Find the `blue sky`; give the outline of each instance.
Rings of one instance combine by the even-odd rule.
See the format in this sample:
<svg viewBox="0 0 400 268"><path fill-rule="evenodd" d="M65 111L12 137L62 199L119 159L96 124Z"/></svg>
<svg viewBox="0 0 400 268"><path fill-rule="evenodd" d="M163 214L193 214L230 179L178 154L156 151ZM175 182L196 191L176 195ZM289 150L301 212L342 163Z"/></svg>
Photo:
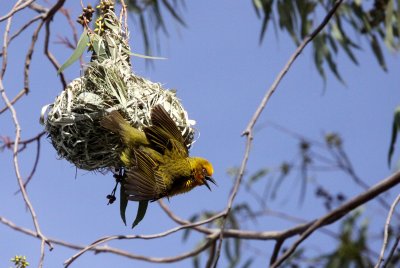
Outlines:
<svg viewBox="0 0 400 268"><path fill-rule="evenodd" d="M191 150L191 154L208 158L214 165L218 185L211 193L203 186L187 194L175 197L167 203L176 214L184 219L204 210L216 210L225 208L233 180L226 174L227 169L239 165L243 156L245 139L240 136L264 94L295 48L290 39L284 34L275 35L271 27L262 44L258 43L261 21L257 19L249 1L187 1L184 17L188 27L184 29L168 18L169 37L160 34L161 50L156 53L169 59L155 62L149 69L141 58L133 58L134 73L177 90L190 117L196 120L201 135ZM399 55L385 51L389 72L385 73L380 69L367 44L362 42L363 51L357 52L361 66L354 66L341 52L338 57L338 66L346 83L346 87L329 74L326 86L314 67L310 47L306 48L282 82L260 118L248 166L248 175L264 167L277 167L283 160L292 159L296 152L297 141L268 125L272 121L313 139L321 139L323 134L334 130L342 135L344 144L358 174L371 185L390 174L386 161L393 111L399 103ZM125 227L120 220L118 204L107 206L105 197L113 188L114 182L110 174L105 175L75 169L71 163L59 159L48 140L42 139L39 167L27 190L36 210L40 224L45 235L83 245L88 244L103 236L118 234L150 234L164 231L176 225L162 213L157 203L150 204L146 217L135 230ZM22 128L22 139L30 138L44 128L38 123L41 107L52 102L62 89L55 71L43 56L40 41L33 57L31 72L31 92L15 105ZM21 226L33 229L33 224L20 195L14 195L17 185L12 164L12 153L6 150L0 154L2 186L0 190L0 215ZM270 207L306 219L312 219L325 213L323 205L315 201L311 185L303 205L298 206L300 176L293 176L283 183L280 199L270 203ZM152 241L115 241L108 244L139 254L158 256L178 255L195 247L201 237L193 235L188 242L183 243L179 233L163 239ZM10 230L7 226L0 225L0 263L4 266L9 265L8 260L16 254L26 255L34 268L37 264L40 244L38 240ZM8 95L12 98L23 86L22 76L24 56L31 36L24 36L15 40L10 51L9 66L4 83ZM154 267L155 265L106 254L94 255L88 252L71 267L102 267L136 265L143 267ZM311 175L333 192L340 190L350 197L362 191L339 172ZM52 28L53 38L51 46L59 62L65 61L72 52L55 43L57 34L71 36L66 21L58 14ZM46 251L45 267L60 267L64 261L76 252L57 246L52 252ZM378 231L384 224L386 213L375 206L365 207L364 219L369 221L373 230ZM255 224L245 226L257 230L280 230L295 224L269 217ZM22 172L26 177L33 164L36 146L32 145L19 157ZM0 117L0 135L13 137L14 130L9 112ZM138 26L131 23L131 47L134 52L144 53ZM307 244L311 249L322 243L333 243L328 238L316 232ZM251 244L262 249L267 258L271 250L272 242L258 242ZM78 1L68 1L66 7L70 9L74 18L80 14ZM69 81L80 75L79 65L69 67L66 74ZM235 203L249 201L256 208L256 203L241 189ZM15 17L14 32L29 16L23 12ZM130 203L128 215L130 220L135 216L136 204ZM253 266L265 265L267 259L258 256ZM189 267L190 260L170 267ZM390 204L396 195L386 195L387 200ZM266 181L258 183L258 187L264 187ZM254 256L251 251L245 251L247 256ZM396 150L394 160L399 155Z"/></svg>

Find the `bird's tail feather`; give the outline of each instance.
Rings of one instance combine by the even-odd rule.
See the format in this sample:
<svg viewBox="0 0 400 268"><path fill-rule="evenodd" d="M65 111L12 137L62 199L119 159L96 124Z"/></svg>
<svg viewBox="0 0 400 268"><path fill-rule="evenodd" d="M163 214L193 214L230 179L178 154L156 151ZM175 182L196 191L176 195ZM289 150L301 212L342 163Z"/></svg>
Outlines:
<svg viewBox="0 0 400 268"><path fill-rule="evenodd" d="M113 111L108 115L103 118L100 122L101 126L117 134L121 137L126 146L131 147L137 147L143 145L147 145L148 142L143 132L131 126L122 116L118 111Z"/></svg>
<svg viewBox="0 0 400 268"><path fill-rule="evenodd" d="M105 116L100 122L100 125L105 128L111 131L121 135L124 127L127 123L120 113L117 111L112 111L109 115Z"/></svg>

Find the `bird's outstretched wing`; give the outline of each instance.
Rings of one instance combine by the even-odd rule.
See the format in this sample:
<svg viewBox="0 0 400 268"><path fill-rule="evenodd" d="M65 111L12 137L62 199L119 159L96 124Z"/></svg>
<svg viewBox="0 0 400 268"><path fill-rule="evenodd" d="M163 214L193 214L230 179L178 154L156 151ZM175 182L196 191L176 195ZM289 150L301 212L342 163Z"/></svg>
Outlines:
<svg viewBox="0 0 400 268"><path fill-rule="evenodd" d="M166 192L166 187L164 181L160 175L155 169L157 168L157 163L147 154L143 152L137 150L135 153L137 165L126 171L127 176L124 183L125 192L128 196L128 199L134 201L142 201L149 200L153 201L163 197Z"/></svg>
<svg viewBox="0 0 400 268"><path fill-rule="evenodd" d="M188 157L188 149L185 145L185 142L181 132L174 121L165 110L161 105L157 105L152 108L151 115L151 119L152 125L143 129L148 140L151 144L151 147L158 152L163 155L169 155L173 157L179 158L183 158Z"/></svg>

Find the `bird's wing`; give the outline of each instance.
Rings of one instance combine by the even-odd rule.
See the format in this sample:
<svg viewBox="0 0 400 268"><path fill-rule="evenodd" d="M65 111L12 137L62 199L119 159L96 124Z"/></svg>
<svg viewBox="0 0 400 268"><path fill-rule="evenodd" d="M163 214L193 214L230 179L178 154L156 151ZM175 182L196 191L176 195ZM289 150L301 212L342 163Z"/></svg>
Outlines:
<svg viewBox="0 0 400 268"><path fill-rule="evenodd" d="M135 151L136 158L137 162L137 166L130 169L126 171L127 176L124 184L125 192L128 196L128 199L133 201L156 200L164 196L166 191L166 187L164 181L160 175L159 172L155 171L157 164L150 156L143 152L139 151Z"/></svg>
<svg viewBox="0 0 400 268"><path fill-rule="evenodd" d="M171 151L174 156L182 158L188 156L188 150L185 144L184 139L181 133L176 124L161 105L157 105L152 109L151 116L152 125L144 129L147 138L152 145L155 150L164 155L167 150Z"/></svg>

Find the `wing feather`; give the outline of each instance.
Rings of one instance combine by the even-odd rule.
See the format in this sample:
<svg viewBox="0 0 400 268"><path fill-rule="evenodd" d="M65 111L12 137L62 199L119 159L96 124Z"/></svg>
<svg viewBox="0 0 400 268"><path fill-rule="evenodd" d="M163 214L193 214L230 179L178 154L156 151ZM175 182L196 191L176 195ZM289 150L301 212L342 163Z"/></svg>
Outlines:
<svg viewBox="0 0 400 268"><path fill-rule="evenodd" d="M127 177L124 182L125 192L128 196L129 200L139 201L148 200L155 200L160 198L164 193L166 188L161 176L155 176L155 169L157 168L157 164L150 156L145 153L141 151L135 151L137 166L130 169L126 170Z"/></svg>
<svg viewBox="0 0 400 268"><path fill-rule="evenodd" d="M180 157L188 157L188 151L183 137L175 122L161 105L157 105L152 109L151 116L152 125L144 129L147 138L152 145L152 147L160 153L165 154L167 150L176 153L170 155Z"/></svg>

